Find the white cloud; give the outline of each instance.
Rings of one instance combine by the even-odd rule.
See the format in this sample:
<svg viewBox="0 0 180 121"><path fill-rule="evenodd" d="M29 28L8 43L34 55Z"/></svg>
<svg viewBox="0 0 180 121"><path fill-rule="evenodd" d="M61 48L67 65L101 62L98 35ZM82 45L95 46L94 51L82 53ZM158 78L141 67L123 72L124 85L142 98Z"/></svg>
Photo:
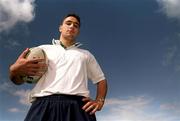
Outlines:
<svg viewBox="0 0 180 121"><path fill-rule="evenodd" d="M158 2L160 6L162 11L169 17L171 18L175 18L180 20L180 0L157 0L157 2Z"/></svg>
<svg viewBox="0 0 180 121"><path fill-rule="evenodd" d="M178 49L177 45L175 45L173 46L168 48L166 55L164 56L163 65L166 66L167 66L173 63L173 59L177 56L178 50Z"/></svg>
<svg viewBox="0 0 180 121"><path fill-rule="evenodd" d="M165 56L164 55L163 65L166 66L170 65L172 66L173 64L176 71L180 71L180 64L179 60L180 56L179 51L179 47L180 43L179 38L180 35L178 31L177 33L178 35L176 36L176 40L174 41L172 38L169 40L171 43L168 44L172 44L172 42L175 42L174 44L169 47ZM162 12L169 18L173 18L173 20L178 20L180 23L180 0L156 0L157 2L160 6L160 8L161 12Z"/></svg>
<svg viewBox="0 0 180 121"><path fill-rule="evenodd" d="M15 113L24 113L25 111L25 110L20 108L22 105L24 108L28 108L30 106L30 102L28 100L28 95L30 91L29 89L25 90L24 89L18 90L20 87L18 87L11 83L6 81L7 82L2 83L0 86L0 93L8 93L8 94L13 96L13 98L17 98L18 99L18 103L20 104L16 105L18 107L11 107L8 109L7 110L8 112Z"/></svg>
<svg viewBox="0 0 180 121"><path fill-rule="evenodd" d="M176 103L176 105L164 104L162 101L159 105L156 100L152 98L143 96L139 96L137 97L130 97L126 99L116 99L118 98L111 99L107 99L104 110L105 108L107 111L108 112L104 113L99 112L97 116L99 121L175 121L180 120L179 111L180 109L178 105L178 108ZM174 109L170 112L166 111L171 109L173 108Z"/></svg>
<svg viewBox="0 0 180 121"><path fill-rule="evenodd" d="M21 89L23 90L19 90L14 93L15 96L19 96L19 100L20 104L26 105L29 106L30 104L30 102L28 100L28 96L30 92L30 90L25 90Z"/></svg>
<svg viewBox="0 0 180 121"><path fill-rule="evenodd" d="M11 108L7 110L10 112L15 113L22 112L20 109L16 108Z"/></svg>
<svg viewBox="0 0 180 121"><path fill-rule="evenodd" d="M0 87L0 91L1 93L6 92L10 94L11 95L18 97L19 101L19 103L23 105L28 106L30 105L30 102L28 100L28 96L30 92L30 90L29 89L25 90L25 89L18 90L19 88L13 84L11 83L5 82L1 84Z"/></svg>
<svg viewBox="0 0 180 121"><path fill-rule="evenodd" d="M8 39L6 43L5 45L4 43L4 47L10 49L14 49L14 47L20 47L22 45L18 40Z"/></svg>
<svg viewBox="0 0 180 121"><path fill-rule="evenodd" d="M174 111L172 112L178 115L180 114L180 102L175 102L171 103L165 103L160 105L160 109L168 112L171 112Z"/></svg>
<svg viewBox="0 0 180 121"><path fill-rule="evenodd" d="M6 82L2 82L2 84L0 86L0 92L4 91L9 93L12 94L13 93L15 89L13 85L5 81ZM2 78L0 78L1 80L5 80Z"/></svg>
<svg viewBox="0 0 180 121"><path fill-rule="evenodd" d="M169 67L175 71L178 72L180 72L180 34L178 33L177 35L172 37L172 38L167 39L167 43L166 44L167 48L166 51L163 56L162 65L165 66Z"/></svg>
<svg viewBox="0 0 180 121"><path fill-rule="evenodd" d="M29 22L33 20L35 16L34 12L35 4L34 5L35 0L0 0L0 32L3 31L9 30L10 29L14 26L19 22Z"/></svg>
<svg viewBox="0 0 180 121"><path fill-rule="evenodd" d="M136 97L129 97L128 99L120 100L116 98L108 99L106 101L106 105L117 105L118 104L122 106L123 105L133 104L133 106L142 107L150 102L152 100L143 100L146 98L144 96L140 96L138 97L134 98Z"/></svg>
<svg viewBox="0 0 180 121"><path fill-rule="evenodd" d="M11 41L13 42L9 41L8 42L10 46L11 47L18 46L22 45L17 41Z"/></svg>

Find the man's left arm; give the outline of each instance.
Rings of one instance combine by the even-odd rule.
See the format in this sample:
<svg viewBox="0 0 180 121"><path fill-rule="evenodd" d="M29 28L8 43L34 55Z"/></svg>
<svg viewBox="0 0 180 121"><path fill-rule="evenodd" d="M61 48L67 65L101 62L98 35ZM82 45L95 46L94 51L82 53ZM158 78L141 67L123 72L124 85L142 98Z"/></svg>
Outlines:
<svg viewBox="0 0 180 121"><path fill-rule="evenodd" d="M107 88L108 88L107 84L107 80L101 80L101 81L97 83L97 91L96 98L97 99L93 100L89 98L84 98L83 101L88 102L83 106L83 110L87 111L85 112L90 112L90 114L94 114L96 111L100 111L102 108L103 107L107 92Z"/></svg>
<svg viewBox="0 0 180 121"><path fill-rule="evenodd" d="M96 101L100 104L98 108L98 110L101 110L104 104L105 98L106 98L107 90L107 81L105 80L103 80L97 83L97 90Z"/></svg>

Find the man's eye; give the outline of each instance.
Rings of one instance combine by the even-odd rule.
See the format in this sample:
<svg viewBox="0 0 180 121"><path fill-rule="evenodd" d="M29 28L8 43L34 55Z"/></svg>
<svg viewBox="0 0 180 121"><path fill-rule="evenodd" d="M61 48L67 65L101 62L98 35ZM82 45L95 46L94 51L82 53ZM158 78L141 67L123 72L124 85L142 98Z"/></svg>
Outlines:
<svg viewBox="0 0 180 121"><path fill-rule="evenodd" d="M79 28L79 25L78 24L74 24L75 29L76 28Z"/></svg>
<svg viewBox="0 0 180 121"><path fill-rule="evenodd" d="M68 25L71 25L71 23L69 22L65 23Z"/></svg>
<svg viewBox="0 0 180 121"><path fill-rule="evenodd" d="M79 28L79 24L70 22L66 22L65 24L69 26L72 25L76 28Z"/></svg>

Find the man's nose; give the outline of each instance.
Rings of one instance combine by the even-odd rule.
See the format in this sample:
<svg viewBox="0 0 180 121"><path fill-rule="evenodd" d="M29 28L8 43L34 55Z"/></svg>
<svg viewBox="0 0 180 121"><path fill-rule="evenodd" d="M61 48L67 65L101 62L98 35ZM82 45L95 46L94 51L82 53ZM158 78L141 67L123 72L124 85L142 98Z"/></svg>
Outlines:
<svg viewBox="0 0 180 121"><path fill-rule="evenodd" d="M74 26L73 25L72 22L69 26L70 27Z"/></svg>
<svg viewBox="0 0 180 121"><path fill-rule="evenodd" d="M74 28L76 26L73 24L74 23L70 24L70 28Z"/></svg>

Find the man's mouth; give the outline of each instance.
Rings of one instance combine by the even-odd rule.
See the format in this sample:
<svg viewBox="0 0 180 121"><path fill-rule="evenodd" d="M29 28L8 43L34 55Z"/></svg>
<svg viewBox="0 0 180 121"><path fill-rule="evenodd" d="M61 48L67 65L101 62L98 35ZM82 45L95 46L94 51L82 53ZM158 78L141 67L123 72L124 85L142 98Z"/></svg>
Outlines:
<svg viewBox="0 0 180 121"><path fill-rule="evenodd" d="M67 31L72 34L72 33L76 33L75 32L73 29L71 29Z"/></svg>

